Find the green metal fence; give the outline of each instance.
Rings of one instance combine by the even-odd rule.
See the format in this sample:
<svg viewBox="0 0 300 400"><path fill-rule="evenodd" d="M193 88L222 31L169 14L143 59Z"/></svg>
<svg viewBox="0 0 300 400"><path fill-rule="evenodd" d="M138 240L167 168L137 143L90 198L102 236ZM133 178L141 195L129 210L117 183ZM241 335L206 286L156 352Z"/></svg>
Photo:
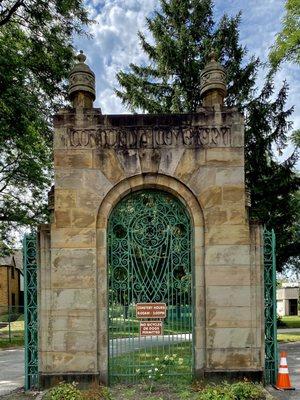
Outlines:
<svg viewBox="0 0 300 400"><path fill-rule="evenodd" d="M26 390L38 388L38 330L37 307L37 237L35 234L25 235L23 242L23 257L24 279L24 303L25 311L24 315L25 319L25 388Z"/></svg>
<svg viewBox="0 0 300 400"><path fill-rule="evenodd" d="M177 379L190 379L193 372L193 353L192 334L193 324L192 261L191 257L192 239L192 229L189 215L181 202L171 195L164 192L153 190L144 190L128 195L115 207L109 220L108 235L109 303L109 375L110 383L119 382L136 382L143 380L161 379L173 377ZM159 317L152 314L154 308L162 310L166 308ZM137 310L143 310L141 314Z"/></svg>
<svg viewBox="0 0 300 400"><path fill-rule="evenodd" d="M264 229L264 291L265 313L265 384L274 384L276 380L278 364L277 326L276 292L276 240L274 230L270 230Z"/></svg>

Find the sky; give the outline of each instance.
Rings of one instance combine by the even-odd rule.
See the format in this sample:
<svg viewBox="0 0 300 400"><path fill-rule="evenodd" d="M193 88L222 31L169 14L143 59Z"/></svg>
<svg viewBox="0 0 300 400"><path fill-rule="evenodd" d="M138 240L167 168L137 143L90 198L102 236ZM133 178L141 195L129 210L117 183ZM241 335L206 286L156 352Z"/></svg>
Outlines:
<svg viewBox="0 0 300 400"><path fill-rule="evenodd" d="M140 48L136 32L140 31L149 36L145 26L145 18L150 15L159 5L159 0L85 0L91 16L96 22L88 29L92 35L91 39L84 37L76 38L75 45L78 50L82 49L87 57L87 62L96 74L96 87L97 95L95 106L101 108L103 114L129 113L128 111L114 93L113 89L118 86L115 73L126 68L131 62L138 64L147 62L147 58ZM280 30L281 22L284 12L284 0L214 0L216 20L225 13L232 16L242 10L242 20L240 26L240 42L247 47L249 57L254 56L259 57L262 61L266 61L270 47L273 43L276 33ZM300 107L298 93L300 93L300 67L286 63L276 75L275 88L279 89L285 78L290 86L289 97L287 106L294 106L295 110L291 119L294 121L294 129L300 128ZM262 70L257 79L258 86L262 85L264 78L264 74ZM286 157L292 150L289 145L282 157Z"/></svg>

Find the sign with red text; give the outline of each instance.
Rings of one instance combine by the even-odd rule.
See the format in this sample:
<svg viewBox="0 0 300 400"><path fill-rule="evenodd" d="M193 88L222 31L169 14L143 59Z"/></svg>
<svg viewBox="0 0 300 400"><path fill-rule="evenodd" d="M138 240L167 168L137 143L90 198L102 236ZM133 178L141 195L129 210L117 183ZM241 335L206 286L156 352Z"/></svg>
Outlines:
<svg viewBox="0 0 300 400"><path fill-rule="evenodd" d="M140 336L159 336L163 334L163 325L162 321L140 321Z"/></svg>
<svg viewBox="0 0 300 400"><path fill-rule="evenodd" d="M139 318L159 318L163 319L166 318L166 304L164 303L137 303L136 306L136 317Z"/></svg>

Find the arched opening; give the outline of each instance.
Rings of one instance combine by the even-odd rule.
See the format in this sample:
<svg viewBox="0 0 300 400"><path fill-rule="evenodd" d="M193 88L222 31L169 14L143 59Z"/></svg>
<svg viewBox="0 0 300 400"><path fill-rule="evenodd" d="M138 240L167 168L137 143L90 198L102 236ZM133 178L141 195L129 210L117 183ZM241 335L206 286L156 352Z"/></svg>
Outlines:
<svg viewBox="0 0 300 400"><path fill-rule="evenodd" d="M193 229L190 216L184 204L175 196L162 190L152 189L145 189L130 193L118 202L110 214L107 230L108 296L109 382L136 382L140 380L157 378L169 381L172 376L177 379L191 379L193 372L193 353L194 299L193 288L194 272L192 251L193 247Z"/></svg>

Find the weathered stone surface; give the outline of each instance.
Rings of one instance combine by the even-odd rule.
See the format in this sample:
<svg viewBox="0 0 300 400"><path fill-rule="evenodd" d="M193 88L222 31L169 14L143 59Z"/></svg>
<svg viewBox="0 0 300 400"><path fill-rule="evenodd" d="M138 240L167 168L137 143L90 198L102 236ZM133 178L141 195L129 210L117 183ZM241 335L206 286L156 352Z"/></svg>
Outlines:
<svg viewBox="0 0 300 400"><path fill-rule="evenodd" d="M95 193L95 195L99 196L102 198L106 195L113 185L112 184L101 171L97 170L85 170L84 179L84 184L83 186L81 181L78 186L78 187L82 188L83 187Z"/></svg>
<svg viewBox="0 0 300 400"><path fill-rule="evenodd" d="M116 150L116 154L120 163L122 166L126 176L127 177L133 176L141 173L141 168L139 155L137 150L131 149L127 149L129 150Z"/></svg>
<svg viewBox="0 0 300 400"><path fill-rule="evenodd" d="M59 372L91 372L96 371L97 367L97 356L95 351L89 352L85 351L63 352L58 352L52 351L48 356L51 360L51 369L58 373Z"/></svg>
<svg viewBox="0 0 300 400"><path fill-rule="evenodd" d="M69 351L85 351L89 352L91 351L96 352L97 348L97 342L96 331L94 331L90 330L88 336L86 332L75 331L71 332L67 332L65 336L66 344L66 350Z"/></svg>
<svg viewBox="0 0 300 400"><path fill-rule="evenodd" d="M116 183L125 178L125 173L123 168L117 156L115 151L111 149L98 149L92 151L93 157L93 167L102 171L102 172L111 183Z"/></svg>
<svg viewBox="0 0 300 400"><path fill-rule="evenodd" d="M201 150L196 151L195 149L186 149L183 154L176 168L175 173L174 175L183 182L188 182L195 171L199 169L200 166L205 165L206 161L205 160L205 151Z"/></svg>
<svg viewBox="0 0 300 400"><path fill-rule="evenodd" d="M161 151L160 158L159 170L158 172L162 174L173 175L174 175L177 166L184 152L184 148L175 148L173 149L166 149L163 151Z"/></svg>
<svg viewBox="0 0 300 400"><path fill-rule="evenodd" d="M73 311L71 315L66 315L62 316L56 313L51 316L51 324L53 331L72 331L70 332L78 331L85 332L86 335L88 335L90 331L96 331L97 328L96 323L96 313L92 316L87 314L86 310L84 310L86 314L82 315L79 311Z"/></svg>
<svg viewBox="0 0 300 400"><path fill-rule="evenodd" d="M76 289L53 289L52 294L51 303L52 301L52 308L56 310L72 310L81 309L90 310L96 308L96 293L95 289L86 288L85 290L80 288Z"/></svg>
<svg viewBox="0 0 300 400"><path fill-rule="evenodd" d="M249 306L250 302L250 286L208 286L206 293L207 293L206 300L208 307L219 307L217 306L223 307L225 306L232 307L236 306L245 307Z"/></svg>
<svg viewBox="0 0 300 400"><path fill-rule="evenodd" d="M83 186L84 181L84 176L85 170L81 169L67 169L69 170L61 169L56 169L55 174L55 190L60 189L76 189Z"/></svg>
<svg viewBox="0 0 300 400"><path fill-rule="evenodd" d="M94 210L92 212L86 209L73 209L72 212L72 226L78 228L86 228L95 227L96 225L96 219L97 215Z"/></svg>
<svg viewBox="0 0 300 400"><path fill-rule="evenodd" d="M77 206L82 209L86 209L90 211L90 212L93 211L97 214L99 208L102 200L103 200L103 196L102 194L98 194L92 191L88 190L77 190ZM72 207L75 208L76 206Z"/></svg>
<svg viewBox="0 0 300 400"><path fill-rule="evenodd" d="M206 226L210 226L227 225L227 224L234 225L245 225L246 221L245 208L241 207L236 209L233 209L229 207L222 206L220 207L215 207L204 210L205 220Z"/></svg>
<svg viewBox="0 0 300 400"><path fill-rule="evenodd" d="M55 211L55 224L57 228L70 227L71 225L71 211L69 210L59 210Z"/></svg>
<svg viewBox="0 0 300 400"><path fill-rule="evenodd" d="M248 348L253 346L254 336L254 330L250 328L228 328L223 327L219 328L211 328L207 329L207 347L216 349L221 348L227 349L228 348Z"/></svg>
<svg viewBox="0 0 300 400"><path fill-rule="evenodd" d="M139 150L138 150L140 162L141 170L142 173L157 173L159 169L159 167L161 156L161 151L157 149L141 149Z"/></svg>
<svg viewBox="0 0 300 400"><path fill-rule="evenodd" d="M52 228L51 234L52 240L52 248L59 248L57 249L64 248L94 248L96 241L96 233L95 229L89 228L57 228L59 229Z"/></svg>
<svg viewBox="0 0 300 400"><path fill-rule="evenodd" d="M244 265L248 267L250 262L250 255L249 246L245 245L217 245L213 246L206 246L205 253L205 265L223 265L225 266L232 265L240 266L238 265Z"/></svg>
<svg viewBox="0 0 300 400"><path fill-rule="evenodd" d="M206 150L206 165L240 166L244 166L244 148L212 148Z"/></svg>
<svg viewBox="0 0 300 400"><path fill-rule="evenodd" d="M212 186L202 191L199 196L199 199L202 207L205 209L212 207L219 206L222 204L222 187L218 186Z"/></svg>
<svg viewBox="0 0 300 400"><path fill-rule="evenodd" d="M253 326L252 323L251 307L236 307L234 306L230 307L226 307L218 306L213 308L212 307L208 308L207 313L207 326L213 328L230 328L241 327L239 328L249 327Z"/></svg>
<svg viewBox="0 0 300 400"><path fill-rule="evenodd" d="M236 167L220 167L216 168L216 176L215 181L217 186L230 185L244 185L244 168L242 167L238 167L234 166Z"/></svg>
<svg viewBox="0 0 300 400"><path fill-rule="evenodd" d="M225 185L227 186L223 186L223 198L224 202L228 202L228 203L232 202L233 203L242 202L244 206L245 202L245 190L244 186L239 186L229 185Z"/></svg>
<svg viewBox="0 0 300 400"><path fill-rule="evenodd" d="M90 288L95 287L96 283L96 277L95 268L91 268L90 266L84 267L75 267L71 265L68 265L52 271L51 275L52 287L56 289L57 288Z"/></svg>
<svg viewBox="0 0 300 400"><path fill-rule="evenodd" d="M193 191L197 197L203 192L209 188L212 187L216 186L216 167L212 166L213 167L209 167L205 165L206 166L201 166L201 168L196 170L187 183L188 185Z"/></svg>
<svg viewBox="0 0 300 400"><path fill-rule="evenodd" d="M231 245L246 244L250 244L249 229L248 225L222 225L218 226L210 225L207 229L205 237L205 243L208 245L224 245L226 244Z"/></svg>
<svg viewBox="0 0 300 400"><path fill-rule="evenodd" d="M209 286L213 285L214 286L221 286L236 285L241 286L246 285L250 285L250 272L248 267L242 266L233 266L235 267L227 266L212 266L208 265L205 270L206 284Z"/></svg>
<svg viewBox="0 0 300 400"><path fill-rule="evenodd" d="M228 349L208 349L207 352L208 364L208 368L219 370L236 370L240 371L244 369L246 370L251 368L260 367L261 365L260 354L261 352L259 348L255 349L255 348L250 349L244 348L245 349L238 348L234 349L230 348Z"/></svg>
<svg viewBox="0 0 300 400"><path fill-rule="evenodd" d="M69 168L73 169L80 168L82 169L87 168L92 168L92 155L91 151L87 150L81 150L78 149L74 150L56 150L54 156L54 166L60 168L68 169Z"/></svg>
<svg viewBox="0 0 300 400"><path fill-rule="evenodd" d="M68 209L72 208L76 207L76 190L64 189L55 188L55 208L56 210L65 209L70 210Z"/></svg>

